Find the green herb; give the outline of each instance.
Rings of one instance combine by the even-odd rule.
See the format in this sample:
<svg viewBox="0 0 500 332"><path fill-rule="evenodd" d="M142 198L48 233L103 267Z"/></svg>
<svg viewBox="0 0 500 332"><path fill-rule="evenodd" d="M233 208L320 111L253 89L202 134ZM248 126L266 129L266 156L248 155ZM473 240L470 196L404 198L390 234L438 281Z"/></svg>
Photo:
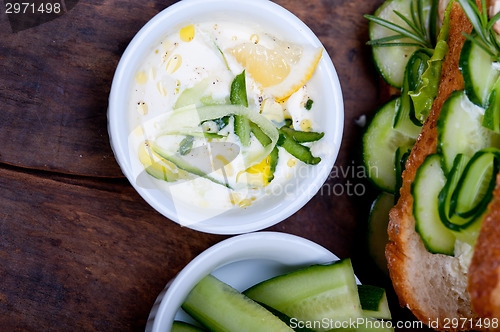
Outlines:
<svg viewBox="0 0 500 332"><path fill-rule="evenodd" d="M313 100L312 99L308 99L305 105L305 107L307 110L311 110L313 104Z"/></svg>
<svg viewBox="0 0 500 332"><path fill-rule="evenodd" d="M367 44L374 46L415 46L432 49L433 47L433 35L436 13L435 7L437 4L437 0L433 0L430 18L426 26L424 12L421 0L417 0L416 3L412 0L411 0L410 5L413 10L411 12L412 14L410 19L406 17L398 11L394 10L394 13L404 21L408 27L402 26L381 18L371 15L364 15L365 18L375 23L383 26L397 33L396 35L390 36L369 41ZM412 42L401 42L400 39L409 38L413 40Z"/></svg>
<svg viewBox="0 0 500 332"><path fill-rule="evenodd" d="M191 151L193 145L194 139L194 137L190 135L187 135L181 142L179 148L179 152L181 155L185 155Z"/></svg>
<svg viewBox="0 0 500 332"><path fill-rule="evenodd" d="M235 77L231 85L230 99L231 105L241 105L248 108L248 103L246 90L245 75L245 69L243 72ZM246 116L242 115L234 115L234 129L235 133L239 138L243 146L248 146L250 143L250 127L249 120Z"/></svg>
<svg viewBox="0 0 500 332"><path fill-rule="evenodd" d="M272 143L271 139L254 123L252 122L250 122L250 129L251 131L260 143L265 147Z"/></svg>
<svg viewBox="0 0 500 332"><path fill-rule="evenodd" d="M481 0L481 11L478 7L475 0L458 0L473 26L475 33L480 38L475 38L469 34L463 33L464 36L472 42L483 49L487 53L491 56L494 61L500 61L500 45L496 38L496 34L492 27L500 17L500 12L490 19L488 17L488 12L485 0Z"/></svg>
<svg viewBox="0 0 500 332"><path fill-rule="evenodd" d="M245 107L248 107L248 103L246 89L245 74L245 70L243 70L243 72L235 77L231 85L230 97L230 101L232 105L241 105Z"/></svg>
<svg viewBox="0 0 500 332"><path fill-rule="evenodd" d="M285 132L293 138L296 142L301 143L312 142L320 140L324 135L324 133L299 131L285 126L284 126L279 129L284 132Z"/></svg>
<svg viewBox="0 0 500 332"><path fill-rule="evenodd" d="M311 152L309 147L300 144L294 140L292 136L287 133L286 131L279 129L279 133L280 135L277 144L285 149L289 153L301 161L305 163L310 165L314 165L318 164L321 160L321 158L313 156Z"/></svg>

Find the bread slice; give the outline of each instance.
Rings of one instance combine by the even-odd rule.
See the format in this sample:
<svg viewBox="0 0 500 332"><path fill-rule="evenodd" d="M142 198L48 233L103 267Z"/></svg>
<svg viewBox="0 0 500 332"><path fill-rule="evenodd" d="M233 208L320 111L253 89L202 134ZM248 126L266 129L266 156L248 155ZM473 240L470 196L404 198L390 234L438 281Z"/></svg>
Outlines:
<svg viewBox="0 0 500 332"><path fill-rule="evenodd" d="M470 22L458 3L454 3L450 15L450 33L448 41L449 50L443 62L439 91L429 115L407 161L402 181L401 195L397 205L390 211L390 221L388 230L390 243L386 246L386 256L392 281L401 305L409 308L418 319L435 329L451 331L470 330L476 319L471 307L471 302L467 289L468 280L467 273L467 264L462 263L461 258L437 254L432 254L427 251L419 235L415 230L415 221L413 215L413 198L411 194L411 186L418 168L427 156L436 152L437 140L437 130L436 125L442 105L452 92L464 88L463 78L459 69L459 57L465 39L461 32L471 33L472 29ZM445 321L453 318L468 318L466 324L457 327L447 326Z"/></svg>
<svg viewBox="0 0 500 332"><path fill-rule="evenodd" d="M475 246L473 256L469 270L469 276L468 287L474 312L484 318L500 318L500 174L497 177L497 184L492 201L489 205L487 214L483 220L479 236ZM495 329L493 325L491 330L500 330L500 322L498 321Z"/></svg>

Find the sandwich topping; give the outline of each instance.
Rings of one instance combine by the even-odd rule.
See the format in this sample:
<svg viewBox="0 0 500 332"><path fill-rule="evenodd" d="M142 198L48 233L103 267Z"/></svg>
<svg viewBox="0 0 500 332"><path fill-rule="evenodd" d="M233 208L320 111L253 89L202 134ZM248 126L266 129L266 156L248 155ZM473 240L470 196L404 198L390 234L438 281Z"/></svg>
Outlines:
<svg viewBox="0 0 500 332"><path fill-rule="evenodd" d="M461 52L459 64L466 88L451 94L441 109L437 125L438 140L436 153L429 155L418 169L412 186L413 208L416 229L429 252L438 254L455 255L467 266L492 194L500 168L500 45L495 28L500 15L493 4L489 11L484 0L479 8L474 0L457 0L474 27L472 34L464 34L466 40ZM377 68L388 84L400 89L400 95L381 108L369 126L365 135L363 149L365 165L374 184L384 191L392 192L397 200L401 183L401 176L407 158L437 95L441 74L441 64L448 50L449 16L452 4L447 1L403 1L387 0L373 16L366 16L370 21L370 36ZM391 68L384 63L390 62L394 53L411 52L407 61L394 61ZM374 139L382 146L373 151L374 147L371 143ZM438 32L432 28L441 22ZM443 15L441 20L437 17L441 11Z"/></svg>

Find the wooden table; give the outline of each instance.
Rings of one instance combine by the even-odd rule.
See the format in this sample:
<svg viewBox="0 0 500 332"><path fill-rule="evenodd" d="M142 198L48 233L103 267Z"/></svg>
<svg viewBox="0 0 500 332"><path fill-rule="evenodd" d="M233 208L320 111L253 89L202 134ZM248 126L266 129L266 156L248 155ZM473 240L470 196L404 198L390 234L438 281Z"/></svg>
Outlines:
<svg viewBox="0 0 500 332"><path fill-rule="evenodd" d="M5 5L0 16L0 304L0 331L144 331L149 312L158 294L169 280L200 252L227 237L202 233L181 227L157 213L138 195L124 177L114 158L109 142L106 119L107 101L112 77L121 54L133 36L149 19L175 1L65 0L66 15L44 16L48 22L29 28L19 22L19 16L5 14ZM362 14L374 12L383 0L276 0L306 23L317 34L336 65L343 90L345 107L344 138L336 166L325 186L362 184L366 191L362 196L326 190L318 194L300 211L269 230L299 235L322 245L341 257L353 257L356 272L363 282L391 287L386 277L374 268L364 249L364 231L370 204L375 194L364 178L350 172L359 165L360 140L363 130L354 121L362 115L370 116L387 96L380 96L377 77L371 59L370 48L365 45L368 25ZM407 312L398 310L397 300L391 296L395 318L408 319Z"/></svg>

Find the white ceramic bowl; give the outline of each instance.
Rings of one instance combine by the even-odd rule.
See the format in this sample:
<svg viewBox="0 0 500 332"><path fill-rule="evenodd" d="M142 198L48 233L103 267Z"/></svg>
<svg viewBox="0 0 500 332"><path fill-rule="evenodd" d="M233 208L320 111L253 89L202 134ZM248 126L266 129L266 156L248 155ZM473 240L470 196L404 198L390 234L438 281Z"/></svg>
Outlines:
<svg viewBox="0 0 500 332"><path fill-rule="evenodd" d="M138 185L134 175L133 166L135 157L129 154L128 137L131 131L128 125L126 113L128 102L128 94L134 79L136 70L147 54L167 34L186 25L210 18L214 20L230 17L234 19L243 18L263 22L272 29L274 33L284 36L290 41L322 48L321 42L309 28L294 15L279 5L267 0L182 0L159 13L140 30L130 43L119 62L112 84L109 101L108 116L108 127L111 144L117 161L126 177L146 202L169 219L193 229L209 233L222 234L238 234L260 230L273 225L287 218L305 205L319 190L327 178L336 160L341 143L343 128L343 102L340 84L333 64L325 49L313 77L319 80L321 98L314 101L316 110L322 110L316 120L326 134L322 139L328 147L326 155L322 155L322 161L317 165L309 169L306 175L296 179L268 197L259 200L247 208L234 208L212 217L206 217L206 211L198 210L191 206L183 207L175 204L170 194L153 186ZM181 213L185 219L201 220L200 222L188 223L182 221Z"/></svg>
<svg viewBox="0 0 500 332"><path fill-rule="evenodd" d="M190 291L202 278L211 273L215 276L238 290L242 291L259 282L313 264L327 263L338 260L337 256L321 246L298 236L275 232L256 232L232 237L217 244L208 249L191 261L166 287L158 297L149 316L146 331L157 332L169 332L174 319L190 322L189 317L179 308Z"/></svg>

